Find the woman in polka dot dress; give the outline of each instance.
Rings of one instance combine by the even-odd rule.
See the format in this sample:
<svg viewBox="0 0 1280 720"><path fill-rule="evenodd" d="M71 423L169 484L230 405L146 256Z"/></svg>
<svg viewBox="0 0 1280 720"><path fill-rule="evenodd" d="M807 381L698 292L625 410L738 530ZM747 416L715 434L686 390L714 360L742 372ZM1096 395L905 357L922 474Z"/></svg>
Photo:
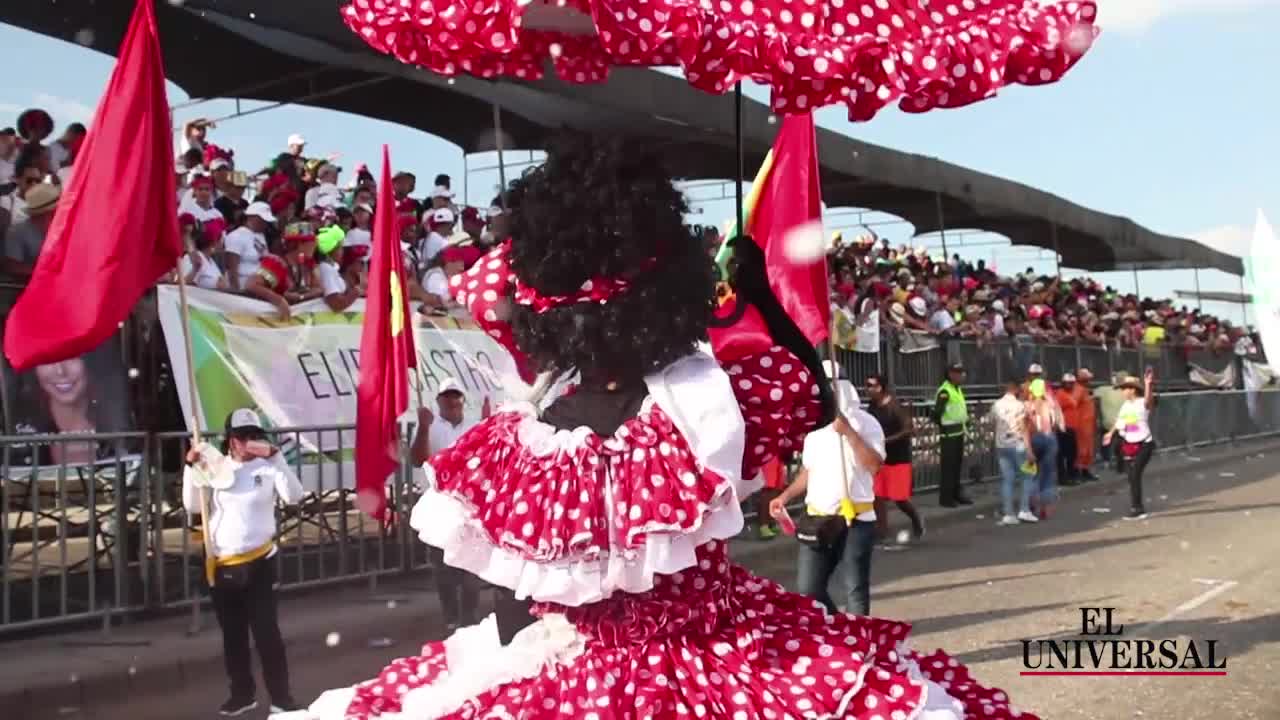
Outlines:
<svg viewBox="0 0 1280 720"><path fill-rule="evenodd" d="M575 377L574 390L548 402L504 407L426 465L430 486L412 512L411 523L423 541L443 550L445 560L529 601L514 627L495 616L390 664L374 679L320 696L307 713L312 718L591 720L854 718L862 720L947 720L1018 717L1003 693L977 684L963 667L943 653L923 657L904 647L910 625L877 618L827 614L822 607L730 562L725 544L744 527L740 503L759 488L759 469L771 459L797 450L808 431L833 419L831 392L815 354L769 290L759 252L739 251L733 270L736 298L718 311L713 308L713 267L683 223L687 206L648 148L620 141L578 137L552 144L545 164L511 185L512 238L453 282L456 296L523 367L549 378Z"/></svg>

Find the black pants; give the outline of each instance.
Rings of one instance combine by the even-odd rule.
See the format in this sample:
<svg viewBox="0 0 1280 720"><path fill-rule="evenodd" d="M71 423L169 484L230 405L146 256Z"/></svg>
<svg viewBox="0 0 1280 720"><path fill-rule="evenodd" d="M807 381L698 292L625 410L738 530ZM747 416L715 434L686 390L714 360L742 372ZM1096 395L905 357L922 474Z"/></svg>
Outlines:
<svg viewBox="0 0 1280 720"><path fill-rule="evenodd" d="M251 632L262 666L262 673L272 704L282 706L293 704L289 682L285 647L278 624L274 558L266 557L247 565L248 581L244 587L230 587L225 584L212 586L210 593L216 616L222 631L224 660L232 697L238 700L252 700L256 695L249 638Z"/></svg>
<svg viewBox="0 0 1280 720"><path fill-rule="evenodd" d="M963 434L948 436L944 435L940 440L940 469L939 502L943 505L954 505L964 494L961 489L961 481L965 439Z"/></svg>
<svg viewBox="0 0 1280 720"><path fill-rule="evenodd" d="M530 601L517 599L513 591L502 587L495 587L495 613L501 645L508 645L514 638L517 633L532 624L536 620L530 613Z"/></svg>
<svg viewBox="0 0 1280 720"><path fill-rule="evenodd" d="M429 545L428 556L433 568L433 573L442 613L447 624L457 626L472 625L480 620L476 616L479 611L479 580L466 571L447 565L444 561L442 550Z"/></svg>
<svg viewBox="0 0 1280 720"><path fill-rule="evenodd" d="M1058 456L1059 474L1058 472L1059 483L1072 477L1076 474L1075 463L1077 452L1077 446L1075 432L1071 428L1057 433L1059 445Z"/></svg>
<svg viewBox="0 0 1280 720"><path fill-rule="evenodd" d="M1145 506L1142 482L1145 469L1151 458L1155 448L1155 441L1149 441L1141 444L1137 454L1133 458L1127 459L1128 480L1130 489L1131 509L1137 513L1145 512ZM1121 441L1116 439L1117 447Z"/></svg>
<svg viewBox="0 0 1280 720"><path fill-rule="evenodd" d="M875 521L855 521L834 546L825 549L800 543L797 567L797 592L817 600L832 614L838 613L837 605L829 593L828 586L831 579L843 562L846 569L848 590L846 612L857 615L870 615L870 586L871 564L875 541Z"/></svg>

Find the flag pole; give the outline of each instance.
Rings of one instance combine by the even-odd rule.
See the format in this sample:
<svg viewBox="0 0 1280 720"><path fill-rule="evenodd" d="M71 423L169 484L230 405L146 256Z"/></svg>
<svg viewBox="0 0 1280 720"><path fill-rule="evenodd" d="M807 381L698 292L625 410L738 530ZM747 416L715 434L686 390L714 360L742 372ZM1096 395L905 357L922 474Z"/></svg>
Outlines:
<svg viewBox="0 0 1280 720"><path fill-rule="evenodd" d="M202 441L200 425L200 416L194 368L194 356L190 328L190 317L185 278L180 262L177 271L182 334L183 334L188 389L192 426L192 447L198 447ZM200 508L200 530L205 556L204 560L206 580L211 588L213 585L216 560L208 530L208 488L200 487L198 492Z"/></svg>

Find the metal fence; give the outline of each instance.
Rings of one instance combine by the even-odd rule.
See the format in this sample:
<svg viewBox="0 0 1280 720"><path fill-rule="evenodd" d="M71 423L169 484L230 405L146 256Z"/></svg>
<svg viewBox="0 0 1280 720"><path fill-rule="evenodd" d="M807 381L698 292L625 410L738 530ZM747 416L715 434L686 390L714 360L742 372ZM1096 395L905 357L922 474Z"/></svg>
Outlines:
<svg viewBox="0 0 1280 720"><path fill-rule="evenodd" d="M4 539L0 577L0 637L57 626L99 622L107 630L116 619L135 619L183 608L197 610L204 596L200 540L181 504L181 475L188 439L184 433L0 436L0 538ZM308 493L298 506L278 508L280 550L275 559L283 587L293 589L342 582L377 582L380 577L428 568L427 551L404 521L384 525L356 511L350 427L327 426L277 431L274 438L289 458ZM1153 419L1158 442L1165 449L1218 443L1280 433L1280 391L1164 393ZM922 492L936 486L938 474L937 429L927 418L928 403L913 403L917 431L914 442L916 489ZM988 401L973 401L968 476L974 480L994 476ZM391 503L399 518L406 518L416 498L415 468L404 466L391 483Z"/></svg>
<svg viewBox="0 0 1280 720"><path fill-rule="evenodd" d="M1153 346L1135 349L1110 348L1082 345L1048 345L1020 339L991 342L923 336L923 341L907 342L895 337L882 340L880 353L866 353L837 349L837 358L851 380L858 384L870 374L879 374L903 398L932 397L950 364L960 362L968 369L967 388L973 396L998 396L1006 380L1023 378L1032 364L1041 364L1048 379L1056 380L1066 373L1087 367L1099 381L1109 381L1112 376L1121 373L1140 375L1149 367L1155 370L1161 390L1166 392L1192 389L1188 368L1193 364L1214 373L1239 364L1239 358L1231 352L1219 353L1203 350L1190 351L1170 346Z"/></svg>

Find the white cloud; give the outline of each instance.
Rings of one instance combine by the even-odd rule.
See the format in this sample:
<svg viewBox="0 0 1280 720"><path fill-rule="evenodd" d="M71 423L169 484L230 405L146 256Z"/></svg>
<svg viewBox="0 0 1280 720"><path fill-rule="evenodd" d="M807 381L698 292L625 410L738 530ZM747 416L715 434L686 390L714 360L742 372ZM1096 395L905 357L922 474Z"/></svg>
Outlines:
<svg viewBox="0 0 1280 720"><path fill-rule="evenodd" d="M1209 229L1191 234L1191 238L1214 249L1234 255L1243 257L1249 255L1253 234L1253 228L1236 225L1227 225Z"/></svg>
<svg viewBox="0 0 1280 720"><path fill-rule="evenodd" d="M58 129L72 122L89 123L94 111L94 107L74 99L62 97L46 93L40 93L28 97L25 102L0 102L0 127L7 127L15 124L19 113L29 108L42 108L52 116Z"/></svg>
<svg viewBox="0 0 1280 720"><path fill-rule="evenodd" d="M1220 13L1280 4L1280 0L1095 0L1098 7L1097 24L1106 31L1141 33L1163 18L1175 15ZM1063 0L1039 0L1043 4L1053 4Z"/></svg>

